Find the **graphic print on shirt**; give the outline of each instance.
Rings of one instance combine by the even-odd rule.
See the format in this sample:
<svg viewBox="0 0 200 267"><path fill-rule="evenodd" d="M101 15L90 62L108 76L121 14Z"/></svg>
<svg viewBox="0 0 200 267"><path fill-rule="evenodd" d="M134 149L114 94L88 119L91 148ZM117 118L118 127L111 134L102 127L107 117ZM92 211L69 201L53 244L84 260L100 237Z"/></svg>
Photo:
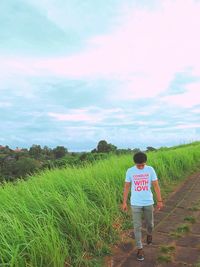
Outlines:
<svg viewBox="0 0 200 267"><path fill-rule="evenodd" d="M144 174L134 175L133 176L134 190L137 191L148 191L149 189L149 174L147 173Z"/></svg>

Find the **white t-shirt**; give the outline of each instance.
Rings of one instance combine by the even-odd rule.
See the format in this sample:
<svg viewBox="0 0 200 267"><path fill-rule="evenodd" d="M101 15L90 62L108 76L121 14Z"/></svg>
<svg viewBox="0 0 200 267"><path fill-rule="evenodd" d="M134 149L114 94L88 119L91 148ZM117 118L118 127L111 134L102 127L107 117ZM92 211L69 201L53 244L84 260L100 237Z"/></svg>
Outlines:
<svg viewBox="0 0 200 267"><path fill-rule="evenodd" d="M126 175L125 181L127 182L131 182L131 197L130 201L131 205L144 206L146 206L154 204L153 195L151 191L151 182L157 180L157 176L155 171L153 167L146 165L143 169L139 169L135 166L132 167L127 170Z"/></svg>

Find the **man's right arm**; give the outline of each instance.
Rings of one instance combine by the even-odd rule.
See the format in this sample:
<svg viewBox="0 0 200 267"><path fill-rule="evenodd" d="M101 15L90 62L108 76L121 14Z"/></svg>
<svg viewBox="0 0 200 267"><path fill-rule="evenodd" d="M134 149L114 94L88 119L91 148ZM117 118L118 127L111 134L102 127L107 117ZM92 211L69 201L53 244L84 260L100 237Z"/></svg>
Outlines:
<svg viewBox="0 0 200 267"><path fill-rule="evenodd" d="M123 199L122 210L127 211L128 209L127 204L127 200L130 187L131 183L132 182L125 182L123 195Z"/></svg>
<svg viewBox="0 0 200 267"><path fill-rule="evenodd" d="M124 188L123 199L123 203L127 203L127 200L130 187L131 183L132 182L125 182Z"/></svg>

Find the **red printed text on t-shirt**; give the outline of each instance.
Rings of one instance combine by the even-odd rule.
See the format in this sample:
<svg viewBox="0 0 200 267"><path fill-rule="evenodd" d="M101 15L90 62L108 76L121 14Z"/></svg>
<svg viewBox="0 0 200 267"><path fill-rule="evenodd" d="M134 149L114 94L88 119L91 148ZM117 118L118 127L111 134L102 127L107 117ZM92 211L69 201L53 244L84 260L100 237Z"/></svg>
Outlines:
<svg viewBox="0 0 200 267"><path fill-rule="evenodd" d="M149 189L149 174L147 173L143 173L145 174L141 174L133 175L133 179L134 187L135 191L148 191Z"/></svg>

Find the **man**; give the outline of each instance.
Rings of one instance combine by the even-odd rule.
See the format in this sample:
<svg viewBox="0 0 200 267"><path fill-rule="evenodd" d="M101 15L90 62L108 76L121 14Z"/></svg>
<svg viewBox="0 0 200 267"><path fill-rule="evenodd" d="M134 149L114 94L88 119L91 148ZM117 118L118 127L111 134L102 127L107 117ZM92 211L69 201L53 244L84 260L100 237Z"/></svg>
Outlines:
<svg viewBox="0 0 200 267"><path fill-rule="evenodd" d="M147 155L142 152L137 152L133 157L135 165L127 170L126 175L123 197L123 201L122 208L125 212L128 210L127 203L127 199L130 187L131 185L131 207L133 219L134 232L136 243L137 249L137 260L141 261L144 260L144 254L143 250L141 229L142 223L142 212L144 212L144 217L146 222L147 230L147 243L148 245L152 244L152 233L154 226L154 205L153 195L151 191L151 184L153 184L157 199L157 209L159 210L163 207L163 203L157 176L155 171L153 167L146 165L147 159Z"/></svg>

